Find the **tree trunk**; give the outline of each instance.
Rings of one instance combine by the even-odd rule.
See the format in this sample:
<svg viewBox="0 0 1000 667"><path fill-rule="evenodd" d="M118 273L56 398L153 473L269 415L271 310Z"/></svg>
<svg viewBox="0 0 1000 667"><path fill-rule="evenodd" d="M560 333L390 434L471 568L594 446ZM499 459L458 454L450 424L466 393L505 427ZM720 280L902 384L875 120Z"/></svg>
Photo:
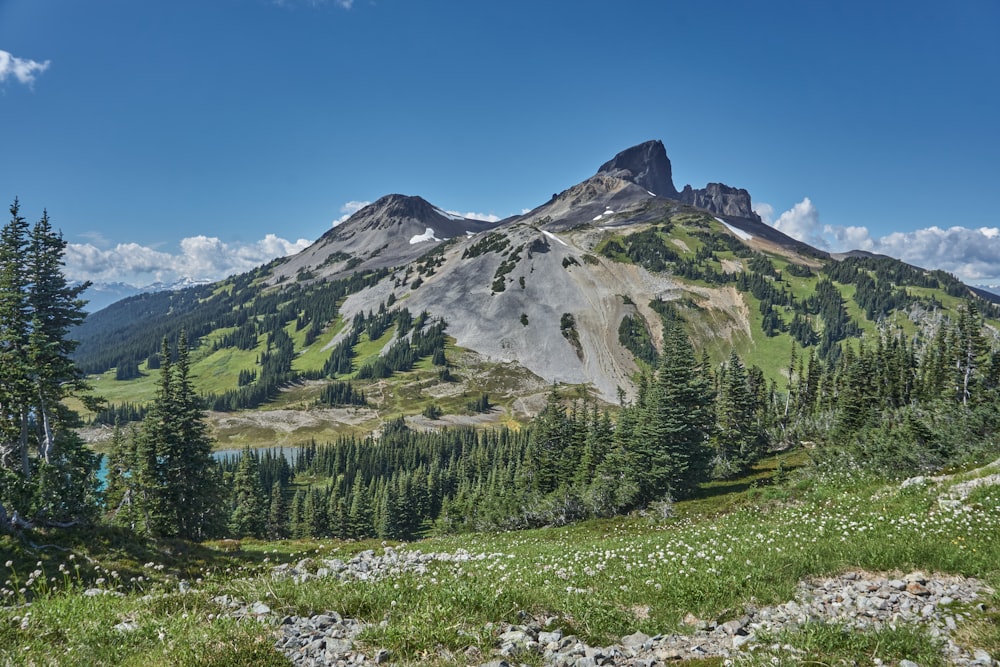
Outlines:
<svg viewBox="0 0 1000 667"><path fill-rule="evenodd" d="M27 412L22 410L21 417L21 431L19 441L19 446L21 457L22 470L25 481L30 481L31 477L30 462L28 448L28 441L29 425Z"/></svg>
<svg viewBox="0 0 1000 667"><path fill-rule="evenodd" d="M45 401L40 392L39 395L39 405L41 413L43 428L43 439L40 445L40 455L46 463L51 463L51 455L54 449L54 436L51 423Z"/></svg>

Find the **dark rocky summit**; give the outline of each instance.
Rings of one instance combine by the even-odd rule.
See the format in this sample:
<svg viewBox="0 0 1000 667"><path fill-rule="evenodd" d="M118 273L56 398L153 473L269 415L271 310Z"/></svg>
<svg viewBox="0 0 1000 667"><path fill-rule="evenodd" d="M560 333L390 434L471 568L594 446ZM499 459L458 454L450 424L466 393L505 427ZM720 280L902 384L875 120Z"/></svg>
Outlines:
<svg viewBox="0 0 1000 667"><path fill-rule="evenodd" d="M622 151L599 168L598 173L607 173L634 183L657 195L672 199L678 199L678 193L672 181L672 167L662 142L658 140L645 142Z"/></svg>
<svg viewBox="0 0 1000 667"><path fill-rule="evenodd" d="M599 168L598 174L607 174L633 183L656 195L675 200L709 211L718 215L760 220L752 208L750 195L746 189L731 187L721 183L710 183L703 189L694 189L687 184L681 192L677 191L672 180L672 167L662 142L658 140L652 140L629 148L619 153Z"/></svg>
<svg viewBox="0 0 1000 667"><path fill-rule="evenodd" d="M704 189L694 189L687 184L677 198L684 203L707 210L718 215L729 216L752 219L760 221L759 216L753 211L749 192L745 189L731 187L721 183L709 183Z"/></svg>

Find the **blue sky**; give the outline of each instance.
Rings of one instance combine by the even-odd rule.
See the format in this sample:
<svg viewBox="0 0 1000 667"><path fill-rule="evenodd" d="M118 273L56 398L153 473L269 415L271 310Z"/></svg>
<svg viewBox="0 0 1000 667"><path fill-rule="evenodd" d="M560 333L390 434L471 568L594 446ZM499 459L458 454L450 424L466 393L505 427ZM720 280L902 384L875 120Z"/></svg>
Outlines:
<svg viewBox="0 0 1000 667"><path fill-rule="evenodd" d="M30 221L47 211L70 243L66 268L71 277L142 284L181 277L218 278L301 248L354 207L391 192L416 194L449 211L503 217L528 209L587 177L619 150L648 139L664 140L678 187L717 181L748 189L764 217L790 234L832 250L860 247L954 272L970 283L1000 282L1000 222L996 204L1000 171L1000 3L992 0L873 2L864 1L670 2L353 0L0 0L0 198L5 207L17 196Z"/></svg>

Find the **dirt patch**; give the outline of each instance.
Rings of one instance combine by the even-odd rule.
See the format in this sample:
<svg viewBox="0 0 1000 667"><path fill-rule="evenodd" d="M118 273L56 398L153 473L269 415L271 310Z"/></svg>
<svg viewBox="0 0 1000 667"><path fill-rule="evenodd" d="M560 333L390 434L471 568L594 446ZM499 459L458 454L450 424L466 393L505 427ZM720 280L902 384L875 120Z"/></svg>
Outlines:
<svg viewBox="0 0 1000 667"><path fill-rule="evenodd" d="M374 418L374 411L366 408L345 408L323 409L318 408L309 410L286 410L288 409L248 411L236 413L209 413L209 422L216 429L240 429L249 427L266 428L285 433L291 433L297 430L331 423L357 425Z"/></svg>
<svg viewBox="0 0 1000 667"><path fill-rule="evenodd" d="M726 259L724 258L720 260L722 271L728 273L741 273L744 269L742 263L731 259Z"/></svg>

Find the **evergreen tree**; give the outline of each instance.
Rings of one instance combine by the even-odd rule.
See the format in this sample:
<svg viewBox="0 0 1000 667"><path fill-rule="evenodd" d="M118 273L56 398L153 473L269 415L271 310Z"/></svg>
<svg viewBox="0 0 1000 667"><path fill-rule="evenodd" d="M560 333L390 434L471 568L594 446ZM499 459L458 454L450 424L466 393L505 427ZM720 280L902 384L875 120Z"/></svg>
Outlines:
<svg viewBox="0 0 1000 667"><path fill-rule="evenodd" d="M956 395L957 400L963 404L968 404L973 398L977 375L987 350L987 344L982 332L983 324L975 303L970 300L963 306L959 308L958 319L956 326L956 344L953 354L954 359Z"/></svg>
<svg viewBox="0 0 1000 667"><path fill-rule="evenodd" d="M357 475L351 490L351 499L347 519L347 534L349 538L358 539L373 536L374 531L372 499L367 486L362 483L361 475Z"/></svg>
<svg viewBox="0 0 1000 667"><path fill-rule="evenodd" d="M64 405L64 399L87 388L70 356L77 344L68 338L71 329L84 320L83 303L78 296L88 285L69 287L62 272L62 259L66 244L58 233L53 231L46 213L31 230L21 215L18 200L10 207L11 219L0 231L0 516L7 517L7 505L28 521L39 521L54 525L90 520L96 513L98 456L91 452L73 430L80 418Z"/></svg>
<svg viewBox="0 0 1000 667"><path fill-rule="evenodd" d="M336 492L331 494L328 501L327 516L328 524L331 536L343 539L347 539L348 523L348 510L343 496Z"/></svg>
<svg viewBox="0 0 1000 667"><path fill-rule="evenodd" d="M261 483L260 467L257 455L249 447L245 447L241 455L232 483L232 492L233 508L229 518L229 530L234 537L264 537L266 522L265 510L268 506Z"/></svg>
<svg viewBox="0 0 1000 667"><path fill-rule="evenodd" d="M267 530L267 534L268 538L274 540L283 539L288 536L288 508L283 488L280 481L275 481L272 485L271 490L268 515Z"/></svg>
<svg viewBox="0 0 1000 667"><path fill-rule="evenodd" d="M303 510L303 519L308 525L309 535L315 537L322 537L328 535L327 509L327 502L323 497L322 492L318 489L312 488L307 492Z"/></svg>
<svg viewBox="0 0 1000 667"><path fill-rule="evenodd" d="M863 345L856 355L848 345L843 356L843 376L838 394L836 419L834 437L840 441L857 433L874 419L876 412L875 408L878 397L872 387L874 372L871 358Z"/></svg>
<svg viewBox="0 0 1000 667"><path fill-rule="evenodd" d="M155 398L144 420L137 447L138 476L141 484L145 531L153 534L175 536L191 539L203 539L221 528L221 490L202 413L190 379L189 351L183 331L177 344L176 362L172 362L169 341L165 337L162 345L160 379Z"/></svg>
<svg viewBox="0 0 1000 667"><path fill-rule="evenodd" d="M289 533L292 538L300 539L308 536L308 527L307 523L304 519L304 503L305 493L300 489L295 492L289 510Z"/></svg>
<svg viewBox="0 0 1000 667"><path fill-rule="evenodd" d="M131 438L124 433L116 421L112 434L110 459L108 463L106 483L104 494L104 503L108 519L112 524L126 527L132 529L136 528L135 481L134 473L136 456L134 430Z"/></svg>
<svg viewBox="0 0 1000 667"><path fill-rule="evenodd" d="M28 350L33 390L31 411L38 451L39 466L45 469L46 484L40 484L38 514L59 521L91 515L96 508L96 471L100 461L72 429L80 424L78 416L64 406L63 400L70 395L88 388L70 356L78 344L69 338L70 330L84 321L83 302L79 297L90 283L70 287L62 272L62 259L66 245L60 234L52 229L47 213L43 211L43 216L32 228L29 247L29 288L28 299L31 315Z"/></svg>
<svg viewBox="0 0 1000 667"><path fill-rule="evenodd" d="M28 424L31 369L28 356L28 337L30 314L28 299L28 270L24 262L28 249L28 224L19 212L19 203L16 199L10 208L11 220L0 231L0 420L0 466L8 475L3 486L8 492L2 500L15 501L8 493L21 483L30 482L31 474L28 446ZM26 507L15 507L23 512Z"/></svg>
<svg viewBox="0 0 1000 667"><path fill-rule="evenodd" d="M630 452L631 457L630 468L639 490L639 502L643 504L667 496L677 499L690 495L707 476L710 453L707 441L714 423L712 391L703 367L696 362L692 346L681 323L668 323L664 332L664 349L657 375L644 404L640 406L640 422Z"/></svg>
<svg viewBox="0 0 1000 667"><path fill-rule="evenodd" d="M566 417L565 410L560 401L554 384L548 395L545 408L533 419L528 454L528 461L532 489L544 494L554 491L566 477L572 474L576 461L571 464L563 459L567 450Z"/></svg>
<svg viewBox="0 0 1000 667"><path fill-rule="evenodd" d="M716 410L717 420L712 439L715 449L715 469L718 476L727 477L747 470L763 453L764 438L756 417L756 406L748 385L748 373L734 350L721 372Z"/></svg>

